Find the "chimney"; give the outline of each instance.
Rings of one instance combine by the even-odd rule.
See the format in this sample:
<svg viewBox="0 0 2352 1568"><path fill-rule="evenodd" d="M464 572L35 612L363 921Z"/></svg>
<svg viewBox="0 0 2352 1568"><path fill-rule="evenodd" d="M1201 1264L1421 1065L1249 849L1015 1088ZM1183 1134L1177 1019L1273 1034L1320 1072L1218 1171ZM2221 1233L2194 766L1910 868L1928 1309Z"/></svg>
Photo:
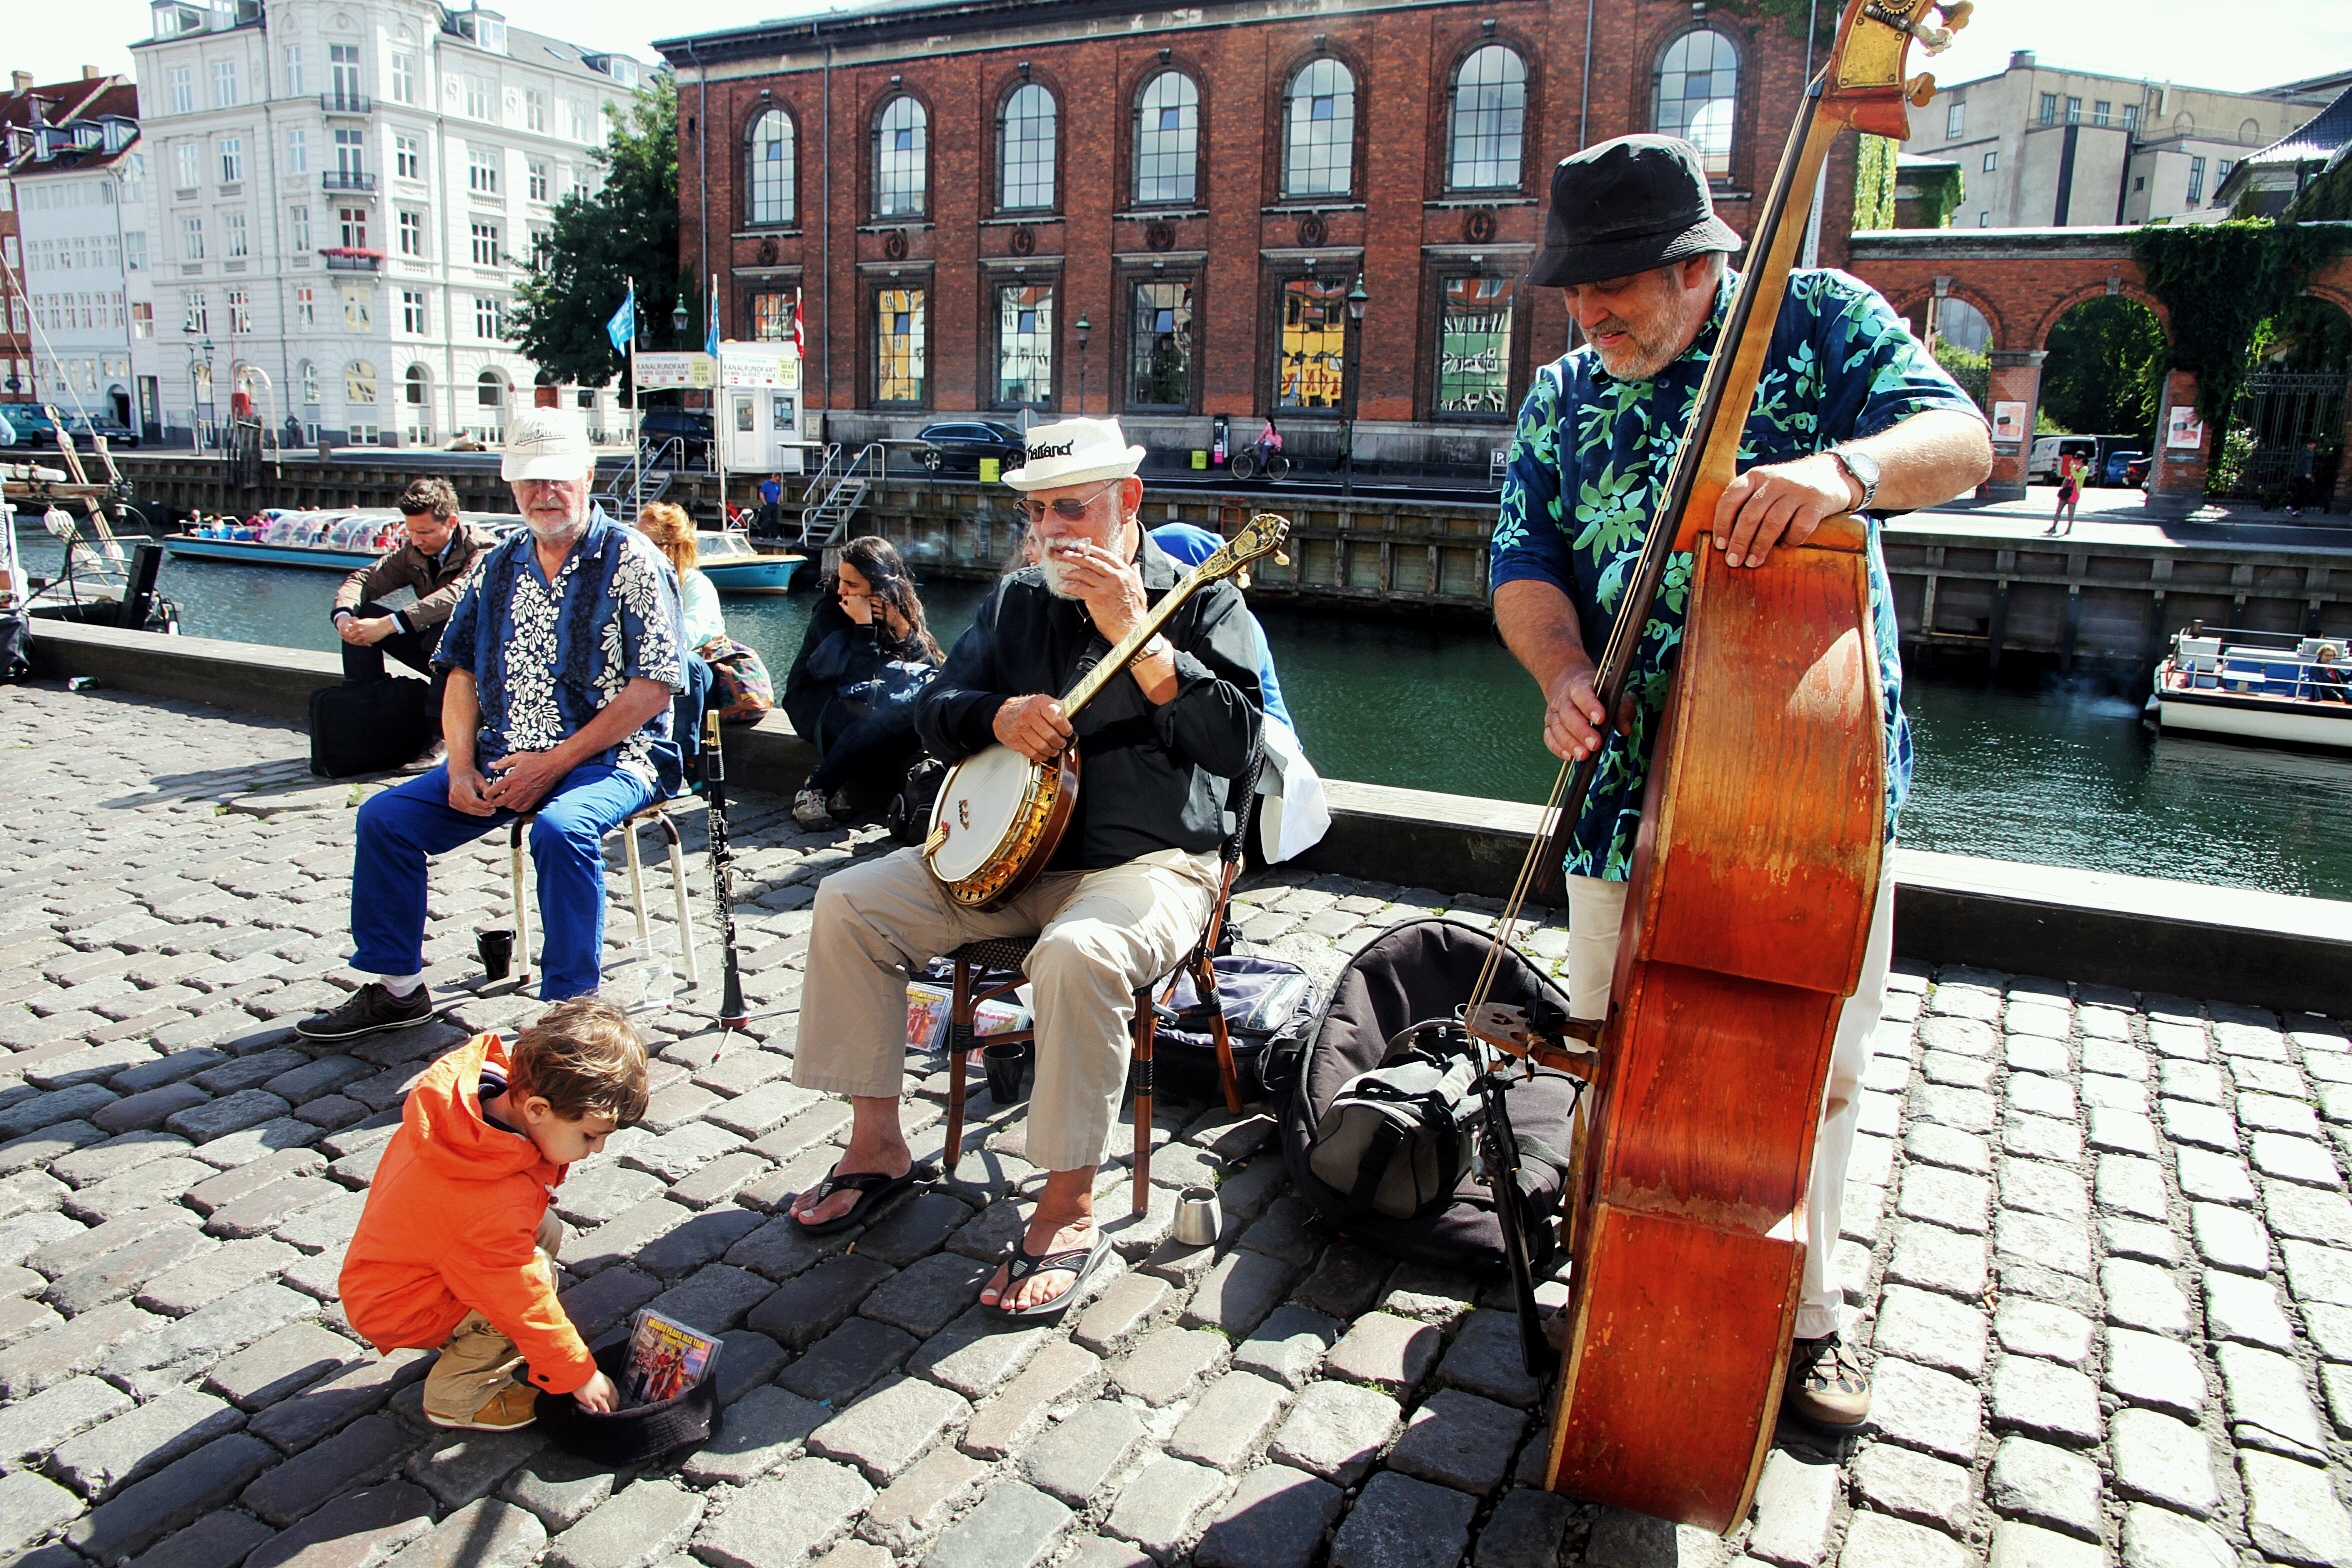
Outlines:
<svg viewBox="0 0 2352 1568"><path fill-rule="evenodd" d="M32 87L34 78L31 72L23 70L11 71L11 91L18 93L28 92Z"/></svg>
<svg viewBox="0 0 2352 1568"><path fill-rule="evenodd" d="M2009 70L2031 70L2035 68L2036 62L2035 52L2031 50L2018 50L2011 53L2009 64Z"/></svg>
<svg viewBox="0 0 2352 1568"><path fill-rule="evenodd" d="M98 67L92 65L85 64L80 67L82 80L94 80L99 78L102 74Z"/></svg>

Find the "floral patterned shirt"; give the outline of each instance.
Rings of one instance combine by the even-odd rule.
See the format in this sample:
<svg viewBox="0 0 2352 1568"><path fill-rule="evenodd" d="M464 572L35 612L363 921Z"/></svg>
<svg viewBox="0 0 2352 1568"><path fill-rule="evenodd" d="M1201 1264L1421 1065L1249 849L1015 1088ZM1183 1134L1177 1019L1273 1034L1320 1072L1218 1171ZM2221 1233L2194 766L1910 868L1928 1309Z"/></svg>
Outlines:
<svg viewBox="0 0 2352 1568"><path fill-rule="evenodd" d="M1520 411L1491 551L1490 590L1517 579L1543 581L1563 590L1576 610L1586 649L1597 661L1605 646L1730 303L1735 276L1725 276L1710 323L1691 348L1648 382L1611 377L1588 344L1539 371ZM1982 414L1874 289L1843 272L1804 269L1792 275L1739 452L1741 468L1791 461L1852 439L1870 436L1931 408ZM1667 565L1627 688L1636 696L1631 736L1610 731L1566 860L1568 874L1628 880L1652 745L1668 694L1687 601L1692 556L1678 551ZM1901 708L1898 630L1876 520L1869 532L1868 569L1884 711L1888 833L1909 790L1912 740Z"/></svg>
<svg viewBox="0 0 2352 1568"><path fill-rule="evenodd" d="M651 679L684 691L682 594L674 570L646 536L593 509L585 530L551 582L543 573L529 528L519 528L488 552L454 608L435 655L435 663L470 672L477 684L482 716L476 742L478 767L512 752L545 751L583 728L635 678ZM664 796L675 791L682 778L682 755L671 735L671 709L665 705L641 728L590 762L617 767L646 781Z"/></svg>

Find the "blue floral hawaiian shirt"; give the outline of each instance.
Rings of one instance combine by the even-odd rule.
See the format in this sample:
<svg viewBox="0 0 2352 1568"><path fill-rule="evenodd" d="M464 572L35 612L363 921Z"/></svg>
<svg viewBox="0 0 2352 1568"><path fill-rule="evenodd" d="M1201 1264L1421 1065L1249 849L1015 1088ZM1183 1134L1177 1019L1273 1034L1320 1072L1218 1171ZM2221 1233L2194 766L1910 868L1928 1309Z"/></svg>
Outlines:
<svg viewBox="0 0 2352 1568"><path fill-rule="evenodd" d="M1540 369L1520 411L1491 551L1490 584L1536 579L1562 589L1577 612L1587 651L1597 660L1607 640L1727 312L1736 278L1726 275L1711 322L1692 347L1649 382L1622 381L1608 374L1589 344ZM1793 273L1739 452L1741 468L1793 460L1877 432L1928 409L1951 409L1982 417L1972 399L1939 366L1875 289L1842 272L1819 270ZM1691 555L1679 551L1670 560L1637 651L1628 689L1637 697L1631 735L1609 734L1564 866L1568 874L1628 880L1651 750L1668 694L1690 585ZM1888 833L1907 794L1912 766L1911 737L1901 708L1898 630L1876 522L1871 522L1868 562L1885 720Z"/></svg>
<svg viewBox="0 0 2352 1568"><path fill-rule="evenodd" d="M543 572L529 529L520 527L487 552L451 614L434 657L437 664L470 672L477 683L481 712L476 764L481 767L509 753L547 750L584 727L634 679L644 677L684 691L682 605L675 571L647 537L594 509L583 533L551 582ZM682 778L682 755L671 735L671 707L665 706L638 730L593 760L641 777L662 795L674 793Z"/></svg>

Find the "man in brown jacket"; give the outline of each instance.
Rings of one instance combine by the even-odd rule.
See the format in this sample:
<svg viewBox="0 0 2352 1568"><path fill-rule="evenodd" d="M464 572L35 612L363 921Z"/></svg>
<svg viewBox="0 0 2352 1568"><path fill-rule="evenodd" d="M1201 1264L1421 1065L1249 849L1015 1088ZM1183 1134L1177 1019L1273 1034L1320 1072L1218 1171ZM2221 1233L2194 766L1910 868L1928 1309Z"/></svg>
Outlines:
<svg viewBox="0 0 2352 1568"><path fill-rule="evenodd" d="M345 682L367 682L386 678L386 654L433 680L432 711L438 713L446 671L436 673L431 664L442 630L488 541L461 520L454 487L442 478L423 478L410 483L396 502L406 525L407 541L347 578L337 592L332 615L340 639ZM416 602L400 610L387 609L380 601L403 587L415 593Z"/></svg>

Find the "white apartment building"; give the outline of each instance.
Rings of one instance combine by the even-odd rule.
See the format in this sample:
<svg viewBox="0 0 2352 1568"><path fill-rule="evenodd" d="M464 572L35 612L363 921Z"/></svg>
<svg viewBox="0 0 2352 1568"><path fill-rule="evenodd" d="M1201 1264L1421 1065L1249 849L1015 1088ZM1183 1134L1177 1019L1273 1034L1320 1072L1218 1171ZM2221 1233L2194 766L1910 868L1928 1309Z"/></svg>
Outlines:
<svg viewBox="0 0 2352 1568"><path fill-rule="evenodd" d="M1905 154L1959 162L1966 196L1951 218L1955 227L2051 227L2137 224L2158 220L2205 222L2228 216L2217 194L2235 163L2311 119L2335 94L2297 83L2253 93L2231 93L2041 65L2031 51L2018 51L2000 74L1939 88L1925 111L1915 112Z"/></svg>
<svg viewBox="0 0 2352 1568"><path fill-rule="evenodd" d="M20 266L29 319L33 396L61 410L111 418L137 431L154 429L160 396L145 222L144 159L137 122L121 114L104 112L55 123L9 127L4 171L0 173L19 221L8 259Z"/></svg>
<svg viewBox="0 0 2352 1568"><path fill-rule="evenodd" d="M551 229L554 203L599 178L589 156L640 79L638 63L514 28L491 9L455 10L424 0L155 0L153 36L134 45L148 164L148 214L165 421L177 428L225 417L233 391L247 392L255 412L281 431L291 418L305 443L444 444L463 431L496 442L511 407L529 402L535 367L500 338L520 266ZM611 390L576 394L593 427L609 418Z"/></svg>

